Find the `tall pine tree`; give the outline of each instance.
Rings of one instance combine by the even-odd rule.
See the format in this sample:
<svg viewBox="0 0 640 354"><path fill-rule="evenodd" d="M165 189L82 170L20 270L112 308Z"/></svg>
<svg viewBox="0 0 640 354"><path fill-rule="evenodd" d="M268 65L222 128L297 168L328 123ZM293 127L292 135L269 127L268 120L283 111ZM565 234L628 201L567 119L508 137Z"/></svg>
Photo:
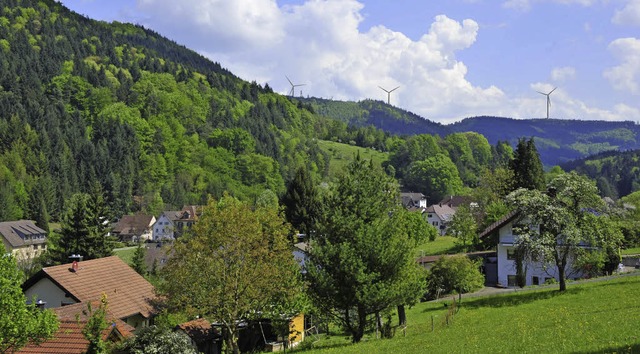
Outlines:
<svg viewBox="0 0 640 354"><path fill-rule="evenodd" d="M286 192L282 199L282 203L285 207L285 214L287 219L292 225L296 229L300 232L309 235L315 230L315 224L318 218L319 210L318 194L311 177L306 168L302 167L297 170L293 180L288 184Z"/></svg>
<svg viewBox="0 0 640 354"><path fill-rule="evenodd" d="M514 156L509 165L514 175L514 183L513 188L516 189L523 188L531 190L543 190L545 186L545 182L543 166L536 148L533 137L528 140L524 138L520 138L518 142Z"/></svg>

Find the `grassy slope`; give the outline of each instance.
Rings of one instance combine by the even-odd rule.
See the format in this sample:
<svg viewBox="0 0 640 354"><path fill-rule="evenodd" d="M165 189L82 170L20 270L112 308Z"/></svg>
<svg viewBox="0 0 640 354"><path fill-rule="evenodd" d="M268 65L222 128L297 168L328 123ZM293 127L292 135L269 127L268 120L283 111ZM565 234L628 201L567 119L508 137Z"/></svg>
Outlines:
<svg viewBox="0 0 640 354"><path fill-rule="evenodd" d="M453 254L459 252L459 248L456 244L456 238L449 236L439 236L433 241L426 241L416 247L416 256L427 256L445 254Z"/></svg>
<svg viewBox="0 0 640 354"><path fill-rule="evenodd" d="M640 254L640 247L635 247L637 248L633 248L625 249L621 251L622 255L636 255Z"/></svg>
<svg viewBox="0 0 640 354"><path fill-rule="evenodd" d="M136 247L129 247L125 248L116 250L113 251L113 254L117 256L127 264L131 264L134 253L135 253Z"/></svg>
<svg viewBox="0 0 640 354"><path fill-rule="evenodd" d="M361 158L366 159L372 159L375 163L380 164L388 159L388 153L379 152L371 149L354 146L347 144L329 141L319 140L318 144L320 148L331 156L329 167L329 178L331 179L341 172L349 162L353 160L357 153L359 153Z"/></svg>
<svg viewBox="0 0 640 354"><path fill-rule="evenodd" d="M508 353L535 352L541 353L560 352L582 353L603 352L640 352L640 335L638 331L640 320L640 301L638 297L640 286L640 274L611 280L570 285L566 293L562 294L553 289L512 293L488 297L463 299L463 304L450 326L444 324L446 311L441 302L421 303L408 311L408 326L405 338L400 331L391 340L377 340L369 336L361 344L351 345L346 337L333 336L329 341L321 340L315 345L329 344L333 348L322 348L311 352L316 353ZM432 315L435 323L435 331L431 331Z"/></svg>

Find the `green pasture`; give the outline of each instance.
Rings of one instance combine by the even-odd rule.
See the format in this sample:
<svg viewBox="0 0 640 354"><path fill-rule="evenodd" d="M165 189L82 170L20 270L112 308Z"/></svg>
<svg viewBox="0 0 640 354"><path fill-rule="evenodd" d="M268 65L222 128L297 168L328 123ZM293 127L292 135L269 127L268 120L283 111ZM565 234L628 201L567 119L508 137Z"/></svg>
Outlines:
<svg viewBox="0 0 640 354"><path fill-rule="evenodd" d="M331 179L345 169L346 165L359 153L361 158L369 160L372 160L379 165L388 159L388 153L381 152L368 148L364 148L353 145L323 140L319 140L318 143L319 147L324 151L328 153L331 158L329 165L329 178Z"/></svg>
<svg viewBox="0 0 640 354"><path fill-rule="evenodd" d="M433 241L426 241L416 247L416 257L425 256L439 255L444 254L453 254L461 252L461 248L456 244L457 238L450 236L439 236Z"/></svg>
<svg viewBox="0 0 640 354"><path fill-rule="evenodd" d="M452 307L451 300L446 300L448 307L441 302L421 303L407 311L408 323L405 336L398 328L393 339L377 339L371 333L359 344L351 344L349 338L343 335L308 336L307 340L315 343L309 353L522 353L640 353L640 274L609 280L570 284L566 293L559 293L556 287L538 290L516 291L500 295L464 299L451 320L446 325L446 316ZM303 347L311 344L303 342Z"/></svg>

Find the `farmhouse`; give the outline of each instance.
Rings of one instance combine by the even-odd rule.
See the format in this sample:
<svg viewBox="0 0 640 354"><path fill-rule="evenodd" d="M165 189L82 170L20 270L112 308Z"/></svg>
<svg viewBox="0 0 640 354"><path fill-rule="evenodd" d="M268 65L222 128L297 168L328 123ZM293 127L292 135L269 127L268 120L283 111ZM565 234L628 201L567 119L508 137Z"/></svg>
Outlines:
<svg viewBox="0 0 640 354"><path fill-rule="evenodd" d="M28 300L34 297L45 302L44 308L54 308L92 301L99 300L104 293L107 297L110 311L114 317L123 321L135 329L148 326L154 313L154 308L152 302L155 298L154 287L146 280L118 257L113 256L97 259L77 262L45 268L29 279L23 285L23 290Z"/></svg>
<svg viewBox="0 0 640 354"><path fill-rule="evenodd" d="M16 221L12 221L0 222L0 234L6 250L12 253L18 261L30 260L38 256L46 250L46 231L36 226L34 222L30 220L20 220Z"/></svg>
<svg viewBox="0 0 640 354"><path fill-rule="evenodd" d="M499 285L516 286L516 264L514 254L514 250L518 235L513 234L513 228L518 216L517 212L512 212L488 227L479 236L480 240L492 237L496 245L497 276L495 282ZM544 262L532 261L525 263L526 271L526 285L540 285L552 279L558 280L557 268L552 264L548 264ZM567 278L571 278L576 279L581 277L582 273L578 269L573 269L571 259L567 271ZM492 279L487 279L488 283Z"/></svg>
<svg viewBox="0 0 640 354"><path fill-rule="evenodd" d="M455 213L455 210L447 205L434 204L434 205L428 207L425 212L427 213L427 221L436 228L441 236L445 235L447 231L447 224L452 218Z"/></svg>
<svg viewBox="0 0 640 354"><path fill-rule="evenodd" d="M401 202L404 207L410 210L416 210L421 209L423 210L427 208L427 199L425 195L421 193L406 193L402 192L404 193L400 193Z"/></svg>
<svg viewBox="0 0 640 354"><path fill-rule="evenodd" d="M156 221L156 219L153 215L137 214L135 215L124 215L113 227L113 233L120 241L127 242L134 242L150 240L152 237L152 227Z"/></svg>
<svg viewBox="0 0 640 354"><path fill-rule="evenodd" d="M154 241L173 240L177 238L194 225L198 218L201 212L201 208L197 206L192 205L190 206L185 206L181 211L165 211L160 214L153 226L152 235Z"/></svg>

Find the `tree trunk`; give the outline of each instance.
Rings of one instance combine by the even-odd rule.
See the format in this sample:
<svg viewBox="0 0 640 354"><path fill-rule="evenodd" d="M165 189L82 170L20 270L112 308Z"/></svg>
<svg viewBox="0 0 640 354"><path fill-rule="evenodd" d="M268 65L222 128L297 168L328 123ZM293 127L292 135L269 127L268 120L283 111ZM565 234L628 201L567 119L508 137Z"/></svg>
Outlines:
<svg viewBox="0 0 640 354"><path fill-rule="evenodd" d="M366 313L364 305L360 304L357 306L358 316L358 322L356 330L353 333L353 343L357 343L362 339L366 325Z"/></svg>
<svg viewBox="0 0 640 354"><path fill-rule="evenodd" d="M404 305L398 305L397 308L399 322L399 326L405 326L407 321L406 316L405 308Z"/></svg>
<svg viewBox="0 0 640 354"><path fill-rule="evenodd" d="M566 266L566 262L567 261L563 260L558 268L559 282L559 291L562 292L566 291L566 272L565 270Z"/></svg>
<svg viewBox="0 0 640 354"><path fill-rule="evenodd" d="M229 326L225 326L223 329L223 338L227 348L226 349L226 353L238 354L240 353L237 341L238 339L237 332L237 328L229 328Z"/></svg>

